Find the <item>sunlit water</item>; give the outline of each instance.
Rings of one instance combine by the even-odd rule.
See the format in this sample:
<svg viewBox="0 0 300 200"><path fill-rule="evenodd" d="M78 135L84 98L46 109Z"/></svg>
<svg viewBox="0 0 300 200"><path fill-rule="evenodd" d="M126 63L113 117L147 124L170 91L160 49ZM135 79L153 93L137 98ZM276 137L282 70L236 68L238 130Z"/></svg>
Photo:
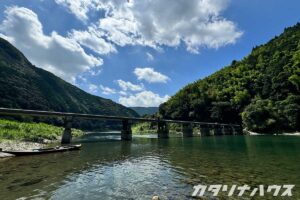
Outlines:
<svg viewBox="0 0 300 200"><path fill-rule="evenodd" d="M199 184L213 184L242 185L247 184L254 187L259 185L290 184L297 185L293 190L293 199L300 199L300 137L284 136L232 136L183 138L157 139L153 135L149 137L134 137L132 142L119 141L119 136L108 134L103 135L95 134L88 135L76 141L83 144L82 150L78 151L26 157L18 157L4 160L0 160L0 199L68 199L72 200L77 199L150 199L156 194L162 199L192 199L193 186ZM240 198L235 195L232 199L250 199L249 195ZM220 195L218 199L228 199L225 193ZM211 198L208 192L207 199ZM264 197L264 199L273 197Z"/></svg>

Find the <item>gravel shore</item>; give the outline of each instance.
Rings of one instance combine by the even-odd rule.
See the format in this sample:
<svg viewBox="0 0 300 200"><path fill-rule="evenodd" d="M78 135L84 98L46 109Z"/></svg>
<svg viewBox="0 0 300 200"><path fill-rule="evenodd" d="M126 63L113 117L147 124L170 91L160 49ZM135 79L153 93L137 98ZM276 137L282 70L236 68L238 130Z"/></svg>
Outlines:
<svg viewBox="0 0 300 200"><path fill-rule="evenodd" d="M45 147L47 144L40 143L28 142L21 141L9 140L1 140L0 143L0 148L2 148L2 150L28 150L32 149L41 148Z"/></svg>
<svg viewBox="0 0 300 200"><path fill-rule="evenodd" d="M27 150L39 148L43 148L46 144L30 142L19 141L11 140L1 140L0 143L0 149L5 150L12 150L16 151L21 150ZM0 151L0 158L2 158L11 157L15 155L8 154Z"/></svg>

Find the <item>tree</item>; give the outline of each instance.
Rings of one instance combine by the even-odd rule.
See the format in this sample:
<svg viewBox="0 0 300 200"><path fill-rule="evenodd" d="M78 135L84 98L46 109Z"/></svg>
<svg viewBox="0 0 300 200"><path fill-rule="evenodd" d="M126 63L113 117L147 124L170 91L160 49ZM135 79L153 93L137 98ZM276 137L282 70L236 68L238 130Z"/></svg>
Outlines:
<svg viewBox="0 0 300 200"><path fill-rule="evenodd" d="M275 114L273 108L273 103L269 100L254 100L252 103L247 106L242 114L243 124L249 129L258 132L269 133L273 131L274 131L277 122Z"/></svg>

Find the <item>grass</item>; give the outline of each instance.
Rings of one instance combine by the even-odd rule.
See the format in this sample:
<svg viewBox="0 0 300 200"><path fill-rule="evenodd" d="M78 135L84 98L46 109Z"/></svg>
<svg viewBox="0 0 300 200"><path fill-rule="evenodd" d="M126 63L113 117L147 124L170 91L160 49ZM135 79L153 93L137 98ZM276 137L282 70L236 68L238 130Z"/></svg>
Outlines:
<svg viewBox="0 0 300 200"><path fill-rule="evenodd" d="M30 141L35 142L41 141L43 139L51 140L55 140L59 139L62 135L64 128L51 125L43 123L33 123L21 122L9 120L0 119L0 140L2 139L15 140ZM84 133L80 130L76 129L72 129L72 133L73 137L76 137L81 135Z"/></svg>

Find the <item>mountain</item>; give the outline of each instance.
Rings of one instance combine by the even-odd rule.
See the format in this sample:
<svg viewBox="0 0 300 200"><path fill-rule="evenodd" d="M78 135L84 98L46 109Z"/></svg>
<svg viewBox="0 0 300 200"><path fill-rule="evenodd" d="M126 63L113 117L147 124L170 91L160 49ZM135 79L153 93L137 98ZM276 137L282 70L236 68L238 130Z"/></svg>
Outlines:
<svg viewBox="0 0 300 200"><path fill-rule="evenodd" d="M141 116L146 115L152 115L158 112L158 107L129 107L136 112Z"/></svg>
<svg viewBox="0 0 300 200"><path fill-rule="evenodd" d="M75 86L68 83L49 72L34 66L26 59L24 55L8 42L0 37L0 107L15 108L29 109L53 111L84 113L88 113L108 115L129 116L136 117L139 115L134 111L116 103L111 100L92 95L83 91Z"/></svg>
<svg viewBox="0 0 300 200"><path fill-rule="evenodd" d="M265 44L254 48L250 54L240 61L233 61L230 65L211 75L188 85L182 89L168 101L160 106L160 114L164 117L172 119L177 119L220 122L233 123L242 123L245 128L253 131L269 133L288 131L300 131L300 22L293 27L286 28L282 34L276 37Z"/></svg>

